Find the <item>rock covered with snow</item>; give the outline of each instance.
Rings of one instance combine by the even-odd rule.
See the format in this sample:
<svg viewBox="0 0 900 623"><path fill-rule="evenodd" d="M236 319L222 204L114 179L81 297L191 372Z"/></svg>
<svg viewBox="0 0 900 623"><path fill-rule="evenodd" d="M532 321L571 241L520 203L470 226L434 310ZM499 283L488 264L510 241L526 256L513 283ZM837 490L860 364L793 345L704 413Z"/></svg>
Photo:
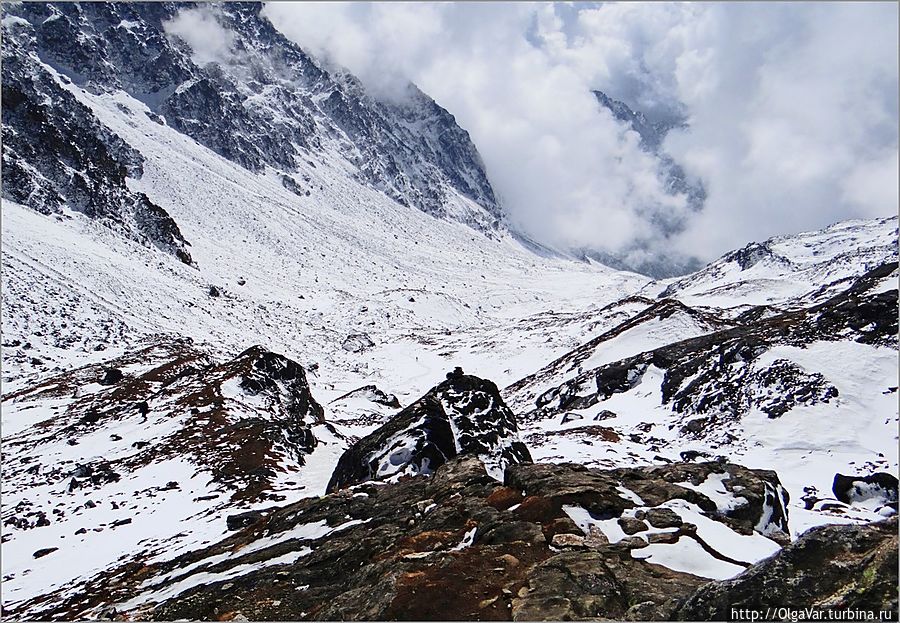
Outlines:
<svg viewBox="0 0 900 623"><path fill-rule="evenodd" d="M449 113L412 87L402 101L381 101L345 72L323 65L273 31L255 3L210 7L207 15L226 33L222 58L206 64L169 27L181 7L173 4L24 4L3 7L4 376L4 609L23 617L109 615L111 606L143 618L156 602L156 618L436 618L586 618L666 618L679 598L710 579L738 574L760 548L767 553L816 522L867 522L896 511L896 306L896 218L848 222L824 230L755 243L682 280L662 282L541 256L493 236L500 213L474 146ZM508 389L458 373L398 415L399 397L409 405L452 360L477 362ZM321 364L312 389L301 365L268 349ZM350 489L315 501L330 475ZM486 478L480 460L497 476L517 474L504 488ZM481 601L468 597L485 577L495 578ZM579 462L599 469L527 464L529 457L550 463ZM359 436L361 441L334 470L342 451ZM253 335L264 336L268 346L246 349ZM640 132L647 120L632 112L628 120ZM434 478L404 478L438 469ZM331 401L323 411L312 392Z"/></svg>
<svg viewBox="0 0 900 623"><path fill-rule="evenodd" d="M528 449L519 439L514 414L503 401L495 384L490 381L466 374L460 372L448 374L448 378L372 433L357 442L342 455L326 489L330 492L371 479L379 480L407 475L429 475L447 460L460 455L472 454L481 458L495 477L502 478L503 471L511 464L532 461Z"/></svg>
<svg viewBox="0 0 900 623"><path fill-rule="evenodd" d="M730 464L682 464L645 469L591 470L575 465L516 464L508 470L505 485L490 477L478 456L458 456L438 467L433 476L383 483L369 481L329 495L304 499L263 513L233 518L233 529L218 541L163 561L138 556L77 586L79 592L31 608L42 618L92 618L102 611L135 620L246 618L253 620L479 620L511 617L521 620L570 620L589 617L625 620L665 620L700 588L715 580L741 581L759 568L753 564L779 551L780 545L757 530L768 505L767 487L778 488L774 474ZM837 567L840 552L829 550L820 561ZM756 589L747 604L763 604L768 592ZM878 570L896 582L896 569L884 566Z"/></svg>
<svg viewBox="0 0 900 623"><path fill-rule="evenodd" d="M398 398L393 394L389 394L383 391L374 385L365 385L342 395L331 402L361 398L376 404L393 408L401 408Z"/></svg>
<svg viewBox="0 0 900 623"><path fill-rule="evenodd" d="M897 577L898 555L897 518L882 522L863 525L832 525L813 528L772 557L762 561L737 578L708 584L700 588L672 613L672 619L693 621L702 620L725 620L732 618L734 609L787 609L811 611L824 618L832 612L863 611L858 616L895 620L898 614Z"/></svg>
<svg viewBox="0 0 900 623"><path fill-rule="evenodd" d="M537 460L570 461L574 457L589 465L606 467L653 462L719 458L764 469L775 469L784 480L799 520L792 532L838 517L872 521L891 513L890 488L879 485L877 496L870 484L843 483L831 498L833 473L853 469L864 478L896 467L895 409L897 322L896 262L885 262L858 276L822 288L833 295L790 311L729 316L709 308L694 309L664 298L507 388L503 395L519 411L523 436ZM802 444L801 452L789 440Z"/></svg>
<svg viewBox="0 0 900 623"><path fill-rule="evenodd" d="M569 496L579 491L583 501L597 499L582 507L594 520L607 523L598 525L602 531L618 533L613 524L624 518L643 519L649 515L651 524L662 528L651 517L662 510L681 519L676 524L689 523L696 514L722 523L738 534L751 536L755 533L779 543L789 542L787 505L789 498L776 473L768 470L751 470L741 466L722 462L685 463L606 470L589 469L571 464L538 464L525 468L513 467L508 471L505 484L547 499L544 503L556 508L568 504ZM777 545L757 539L757 546L772 549ZM619 503L616 496L628 501Z"/></svg>
<svg viewBox="0 0 900 623"><path fill-rule="evenodd" d="M893 474L882 471L863 476L849 476L839 473L835 475L832 490L838 500L847 504L858 503L869 503L889 514L891 509L896 515L898 502L898 478Z"/></svg>
<svg viewBox="0 0 900 623"><path fill-rule="evenodd" d="M344 339L341 345L343 350L354 353L360 353L376 345L369 335L364 333L350 334Z"/></svg>
<svg viewBox="0 0 900 623"><path fill-rule="evenodd" d="M897 268L896 262L877 267L857 280L845 291L820 304L801 310L744 322L739 325L685 339L583 371L588 355L629 327L627 323L585 344L529 378L510 387L511 391L520 393L543 378L578 367L572 378L540 394L535 401L536 416L571 408L586 408L637 387L651 365L664 371L661 387L662 401L678 413L713 416L720 421L737 418L755 407L775 419L800 404L828 403L840 393L823 375L805 372L789 360L777 358L761 366L757 362L777 345L786 344L797 347L817 341L853 340L862 344L893 345L897 340L897 319L894 313L897 303L897 290L882 291L877 287L883 277L893 274ZM706 429L716 426L712 418L707 423Z"/></svg>

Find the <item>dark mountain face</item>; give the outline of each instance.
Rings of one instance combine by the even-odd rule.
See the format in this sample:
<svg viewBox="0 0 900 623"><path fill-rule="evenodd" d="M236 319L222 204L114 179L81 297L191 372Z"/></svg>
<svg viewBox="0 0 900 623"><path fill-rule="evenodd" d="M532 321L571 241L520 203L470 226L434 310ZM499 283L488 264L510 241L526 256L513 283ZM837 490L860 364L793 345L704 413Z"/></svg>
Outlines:
<svg viewBox="0 0 900 623"><path fill-rule="evenodd" d="M627 123L639 134L642 147L651 152L657 152L661 146L666 134L673 128L682 127L683 124L652 121L641 111L634 111L625 103L610 97L602 91L592 91L600 104L609 109L617 120Z"/></svg>
<svg viewBox="0 0 900 623"><path fill-rule="evenodd" d="M640 138L641 147L646 151L658 156L667 191L672 194L685 194L691 211L701 211L706 198L706 190L700 180L689 180L683 168L672 159L661 147L666 136L671 130L687 128L687 124L683 122L672 122L652 121L645 116L643 112L633 110L623 102L611 98L601 91L593 92L599 103L610 110L616 119L630 125ZM686 268L685 273L700 267ZM674 229L678 224L672 223Z"/></svg>
<svg viewBox="0 0 900 623"><path fill-rule="evenodd" d="M188 246L177 225L167 212L140 193L131 191L125 183L126 177L139 178L142 174L143 157L103 125L65 87L67 80L63 75L58 80L39 64L39 51L43 43L52 36L54 21L48 22L47 33L36 30L26 22L13 20L4 29L2 80L2 122L3 126L2 195L45 214L62 214L63 208L80 212L141 242L153 244L177 257L186 264L192 264ZM72 39L60 37L60 45ZM27 5L40 9L44 5Z"/></svg>
<svg viewBox="0 0 900 623"><path fill-rule="evenodd" d="M3 195L45 213L58 212L65 206L118 227L136 239L149 241L191 262L176 223L143 195L129 191L124 179L141 176L141 156L107 128L64 87L70 81L92 92L122 89L148 106L151 119L171 126L228 159L254 172L272 168L291 176L299 160L314 161L324 152L336 153L348 162L356 177L400 202L439 217L455 218L486 232L498 227L501 212L475 147L451 115L411 84L405 97L391 104L373 99L352 75L325 70L260 16L260 3L204 5L141 3L24 4L4 6L3 92ZM182 11L201 11L228 39L215 63L196 58L188 44L172 33L171 25ZM473 202L464 210L447 208L457 195Z"/></svg>

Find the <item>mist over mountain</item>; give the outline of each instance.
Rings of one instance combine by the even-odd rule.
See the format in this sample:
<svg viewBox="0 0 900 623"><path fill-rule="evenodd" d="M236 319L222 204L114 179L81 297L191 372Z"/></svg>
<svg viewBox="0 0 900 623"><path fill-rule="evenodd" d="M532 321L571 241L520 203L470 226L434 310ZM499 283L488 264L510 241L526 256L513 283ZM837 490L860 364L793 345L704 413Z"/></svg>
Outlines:
<svg viewBox="0 0 900 623"><path fill-rule="evenodd" d="M722 4L558 3L514 5L452 3L271 4L265 12L285 35L319 56L351 69L371 88L394 94L405 79L413 81L455 115L472 136L485 161L491 181L515 227L528 237L558 249L591 249L639 265L646 255L696 257L707 262L730 249L788 231L818 229L841 219L883 217L895 213L897 204L897 7L883 3L853 8L839 4L806 5ZM629 124L605 113L592 92L598 90L653 120L680 126L667 133L663 150L695 182L700 181L707 196L699 212L691 196L672 192L668 165L647 152ZM671 235L672 222L684 223L681 234Z"/></svg>
<svg viewBox="0 0 900 623"><path fill-rule="evenodd" d="M719 106L744 93L728 83L727 61L697 51L736 17L708 5L549 6L497 4L291 5L286 3L5 3L2 8L2 328L2 487L0 555L3 615L21 620L718 620L733 617L730 608L807 608L819 618L897 619L898 409L898 221L886 206L890 139L844 163L849 177L806 193L837 167L807 159L758 184L768 169L744 158L745 183L731 167L746 145L710 137L714 123L681 88L693 85ZM821 7L803 22L793 8L773 7L783 25L758 24L757 40L733 43L751 51L797 32L805 36L771 55L819 48L835 15L879 45L892 27L870 23L873 8ZM859 103L837 155L896 125L896 116L877 117L880 101ZM763 64L750 91L777 112L786 99L759 96L798 73ZM741 132L759 121L760 111L738 104L721 110ZM779 157L806 153L793 143L806 126L798 120L779 133ZM798 175L796 218L780 217L787 173ZM723 185L734 195L734 226L723 218ZM768 15L755 7L733 9L740 18ZM826 196L813 228L808 207ZM866 67L856 89L882 70ZM706 30L685 24L686 15L706 21ZM676 58L676 74L654 73ZM484 64L498 45L510 53ZM755 158L775 153L755 143Z"/></svg>

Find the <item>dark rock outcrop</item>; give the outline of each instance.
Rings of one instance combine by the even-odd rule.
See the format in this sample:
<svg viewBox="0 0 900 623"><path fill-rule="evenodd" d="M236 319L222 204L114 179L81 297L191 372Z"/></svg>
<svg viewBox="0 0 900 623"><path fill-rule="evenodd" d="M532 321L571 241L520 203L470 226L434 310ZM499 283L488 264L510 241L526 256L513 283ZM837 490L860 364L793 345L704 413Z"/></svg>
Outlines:
<svg viewBox="0 0 900 623"><path fill-rule="evenodd" d="M704 494L676 483L713 472L713 464L672 465L665 468L594 470L574 465L516 464L507 469L505 486L489 476L477 456L460 456L443 463L430 478L411 478L392 484L369 482L319 498L308 498L264 514L218 543L165 562L146 563L139 558L95 577L76 593L31 609L42 618L88 618L113 604L129 620L221 619L290 620L571 620L588 618L662 620L710 580L632 556L632 552L697 537L702 531L686 523L676 529L655 529L635 519L638 534L616 542L599 531L597 522L633 513L639 507L655 517L684 508L674 502L691 503L705 510L706 517L733 530L752 529L751 520L729 518ZM727 469L747 487L748 505L757 506L771 474L731 465ZM583 509L590 527L571 519L572 509ZM767 598L758 591L757 604Z"/></svg>
<svg viewBox="0 0 900 623"><path fill-rule="evenodd" d="M366 385L350 391L331 401L336 402L350 398L361 397L374 403L393 408L400 408L401 404L395 395L386 393L374 385Z"/></svg>
<svg viewBox="0 0 900 623"><path fill-rule="evenodd" d="M575 494L591 503L584 507L595 518L620 518L625 510L640 505L623 495L618 486L625 487L652 509L673 500L682 500L692 504L740 534L761 533L778 542L789 541L787 509L788 497L775 472L764 470L752 470L731 463L707 462L703 463L675 463L658 466L597 470L574 464L538 464L523 466L511 466L506 472L505 483L542 500L540 504L532 501L522 503L524 514L526 508L557 509L570 503ZM720 509L715 501L696 489L712 476L722 477L722 486L738 503ZM672 509L657 509L651 514L659 520L666 516L672 522ZM623 499L611 505L609 500Z"/></svg>
<svg viewBox="0 0 900 623"><path fill-rule="evenodd" d="M469 454L481 456L491 470L501 478L504 469L511 464L532 461L529 452L519 439L514 415L504 402L496 386L490 381L463 374L452 374L444 381L372 433L357 442L342 455L328 484L327 491L332 492L347 486L374 479L382 479L404 475L430 474L447 460L458 455Z"/></svg>
<svg viewBox="0 0 900 623"><path fill-rule="evenodd" d="M98 382L102 385L113 385L119 382L124 378L123 374L120 369L114 368L106 368L104 371L104 377Z"/></svg>
<svg viewBox="0 0 900 623"><path fill-rule="evenodd" d="M848 476L838 473L834 477L832 490L838 500L848 504L859 501L874 499L880 500L884 505L892 505L896 511L898 499L898 478L892 474L884 472L878 472L865 476Z"/></svg>
<svg viewBox="0 0 900 623"><path fill-rule="evenodd" d="M810 609L821 612L822 620L827 620L828 613L822 611L851 609L871 611L875 620L897 620L898 594L898 525L895 519L867 525L835 525L813 528L772 557L760 562L741 575L731 580L711 583L699 589L671 614L679 620L734 620L733 609L749 608L764 611L768 608Z"/></svg>

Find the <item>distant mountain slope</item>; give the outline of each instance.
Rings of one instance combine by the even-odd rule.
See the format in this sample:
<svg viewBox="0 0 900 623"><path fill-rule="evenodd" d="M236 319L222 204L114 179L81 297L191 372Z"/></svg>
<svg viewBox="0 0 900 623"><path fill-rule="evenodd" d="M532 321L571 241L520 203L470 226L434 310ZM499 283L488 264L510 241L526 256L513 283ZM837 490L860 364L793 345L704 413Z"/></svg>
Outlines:
<svg viewBox="0 0 900 623"><path fill-rule="evenodd" d="M649 119L643 112L633 110L623 102L612 98L602 91L594 90L593 94L601 106L609 110L614 118L628 126L639 136L641 149L657 158L658 175L663 180L667 194L684 196L689 213L702 211L706 196L706 191L701 180L690 178L681 166L665 151L663 143L667 134L674 129L684 129L688 127L685 123L676 121L661 122ZM702 262L696 257L669 249L658 240L652 245L640 242L621 253L614 254L587 248L578 250L585 256L615 268L636 271L658 279L682 275L692 272L702 267ZM645 216L659 229L664 240L684 230L687 217L671 210L654 210L650 209Z"/></svg>
<svg viewBox="0 0 900 623"><path fill-rule="evenodd" d="M696 272L669 282L659 297L675 297L688 303L737 308L742 305L801 306L823 301L851 285L854 278L886 262L896 261L898 257L898 222L895 216L881 219L843 221L821 230L774 237L762 242L753 242L742 248L728 253Z"/></svg>
<svg viewBox="0 0 900 623"><path fill-rule="evenodd" d="M59 81L95 92L121 89L147 105L152 120L169 125L228 159L256 172L270 167L282 173L285 187L302 195L312 191L308 178L298 174L298 164L332 154L342 159L351 174L403 204L416 207L436 216L459 220L486 232L496 228L502 215L478 154L468 135L447 112L411 84L406 95L392 102L379 101L366 92L352 75L329 72L284 37L260 13L261 3L232 3L209 5L139 2L135 3L25 3L4 5L4 145L4 168L17 175L4 176L4 196L45 211L64 205L88 213L95 212L73 196L71 183L63 182L56 171L66 166L98 185L98 168L106 167L120 190L124 175L140 176L140 159L114 134L102 129L89 111L72 103ZM200 57L173 32L172 25L183 10L217 25L210 36L220 38L215 58ZM48 115L62 140L52 141L35 133L48 131L46 121L36 126L27 120L37 114ZM79 155L93 140L95 152L110 151L109 165ZM42 92L13 86L27 82L46 85ZM82 135L61 131L61 125L88 129ZM26 106L42 112L6 114ZM120 203L122 212L128 199L115 197L107 203ZM34 143L45 151L33 153L27 146ZM50 91L58 101L46 100Z"/></svg>

